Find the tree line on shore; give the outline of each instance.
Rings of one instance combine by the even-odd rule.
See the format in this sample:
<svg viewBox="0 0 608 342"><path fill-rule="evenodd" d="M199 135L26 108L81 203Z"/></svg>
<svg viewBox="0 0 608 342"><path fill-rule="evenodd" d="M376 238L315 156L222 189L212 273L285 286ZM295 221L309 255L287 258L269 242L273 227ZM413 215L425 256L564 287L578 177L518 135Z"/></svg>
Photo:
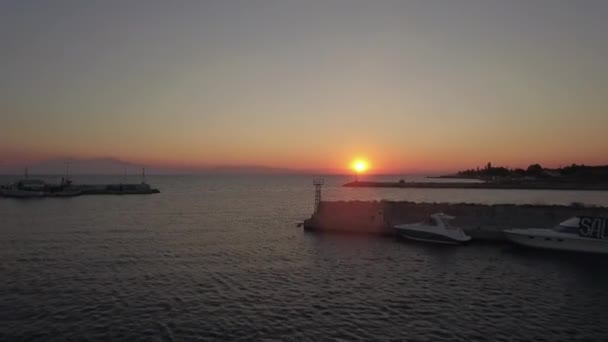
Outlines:
<svg viewBox="0 0 608 342"><path fill-rule="evenodd" d="M460 171L456 174L460 177L485 179L502 178L518 178L523 179L527 178L540 179L556 179L586 181L608 181L608 165L596 166L590 166L574 164L564 167L552 169L542 167L539 163L532 164L525 169L522 168L494 167L490 161L485 167Z"/></svg>

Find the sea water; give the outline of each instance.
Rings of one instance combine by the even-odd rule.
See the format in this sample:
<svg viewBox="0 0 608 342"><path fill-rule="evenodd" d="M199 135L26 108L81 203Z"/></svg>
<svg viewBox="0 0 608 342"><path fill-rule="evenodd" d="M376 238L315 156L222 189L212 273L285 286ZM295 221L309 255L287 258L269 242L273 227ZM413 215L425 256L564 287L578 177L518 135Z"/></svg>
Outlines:
<svg viewBox="0 0 608 342"><path fill-rule="evenodd" d="M212 340L414 340L419 341L608 340L608 261L607 257L527 250L507 244L472 243L466 246L450 247L400 241L393 238L305 233L295 225L312 214L314 196L311 176L206 176L149 176L146 180L162 192L154 195L116 196L91 196L21 200L0 197L0 340L159 340L163 341ZM576 202L608 206L608 192L444 189L361 189L340 187L349 177L327 177L322 197L329 200L374 200L383 199L434 202L565 204ZM75 183L139 182L138 177L104 176L74 176Z"/></svg>

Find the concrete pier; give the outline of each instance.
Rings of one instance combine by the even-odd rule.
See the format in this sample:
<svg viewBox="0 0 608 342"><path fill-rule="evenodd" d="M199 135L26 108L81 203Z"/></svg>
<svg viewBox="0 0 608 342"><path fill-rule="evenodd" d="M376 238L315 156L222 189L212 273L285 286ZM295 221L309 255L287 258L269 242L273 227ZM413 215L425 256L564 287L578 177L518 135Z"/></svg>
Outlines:
<svg viewBox="0 0 608 342"><path fill-rule="evenodd" d="M579 215L608 217L608 208L576 205L567 206L559 205L492 205L459 203L455 204L447 203L426 203L382 201L341 201L331 202L323 201L314 215L303 223L305 229L315 231L326 231L346 233L378 234L387 235L393 234L392 226L397 224L418 222L423 220L433 213L442 212L456 217L454 224L463 228L468 235L477 240L492 240L499 241L504 239L502 230L513 228L549 228L570 217Z"/></svg>
<svg viewBox="0 0 608 342"><path fill-rule="evenodd" d="M72 197L84 195L120 195L153 194L161 192L146 183L128 184L93 184L95 185L63 183L58 185L49 184L39 180L22 180L16 183L4 186L0 186L0 197L27 198L56 197Z"/></svg>
<svg viewBox="0 0 608 342"><path fill-rule="evenodd" d="M83 195L96 195L111 194L115 195L138 194L152 194L161 192L158 189L152 188L147 184L143 183L138 184L114 184L92 185L72 185L66 188L67 191L74 191L79 192Z"/></svg>

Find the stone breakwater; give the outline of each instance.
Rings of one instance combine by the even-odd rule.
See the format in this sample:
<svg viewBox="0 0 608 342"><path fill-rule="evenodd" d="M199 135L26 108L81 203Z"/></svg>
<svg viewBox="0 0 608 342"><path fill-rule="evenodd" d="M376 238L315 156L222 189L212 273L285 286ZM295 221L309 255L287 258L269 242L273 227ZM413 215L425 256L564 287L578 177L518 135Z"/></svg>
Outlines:
<svg viewBox="0 0 608 342"><path fill-rule="evenodd" d="M426 219L431 214L439 212L455 216L454 225L461 227L474 239L481 240L494 240L499 241L504 239L503 230L514 228L549 228L572 216L597 216L608 217L608 208L576 205L514 205L502 204L492 205L461 203L426 203L382 201L338 201L334 202L321 202L318 211L303 223L306 230L351 233L357 233L389 235L393 234L392 225L417 222Z"/></svg>

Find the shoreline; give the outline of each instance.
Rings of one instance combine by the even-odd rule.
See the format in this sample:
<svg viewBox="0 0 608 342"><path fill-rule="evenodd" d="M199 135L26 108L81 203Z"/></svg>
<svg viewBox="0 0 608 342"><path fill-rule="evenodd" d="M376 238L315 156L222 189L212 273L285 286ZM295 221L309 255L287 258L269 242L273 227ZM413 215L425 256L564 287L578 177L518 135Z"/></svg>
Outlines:
<svg viewBox="0 0 608 342"><path fill-rule="evenodd" d="M569 190L592 191L608 191L608 183L603 184L574 182L483 182L479 183L467 182L386 182L364 181L353 181L343 185L343 187L366 188L419 188L442 189L491 189L514 190Z"/></svg>

